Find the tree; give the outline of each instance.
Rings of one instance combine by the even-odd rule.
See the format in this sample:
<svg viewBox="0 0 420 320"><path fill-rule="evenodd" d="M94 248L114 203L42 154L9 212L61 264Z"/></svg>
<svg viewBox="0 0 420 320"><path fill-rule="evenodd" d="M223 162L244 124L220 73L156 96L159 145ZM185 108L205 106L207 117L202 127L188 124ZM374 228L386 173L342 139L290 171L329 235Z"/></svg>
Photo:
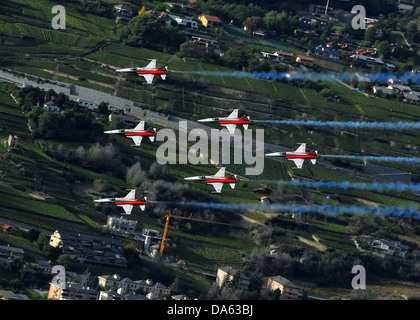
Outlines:
<svg viewBox="0 0 420 320"><path fill-rule="evenodd" d="M71 270L74 265L75 265L75 261L69 256L71 255L66 254L62 254L57 258L56 263L57 265L61 265L67 270Z"/></svg>
<svg viewBox="0 0 420 320"><path fill-rule="evenodd" d="M248 17L244 22L243 25L246 29L246 32L251 34L255 31L259 30L263 30L267 29L265 27L264 19L258 16Z"/></svg>
<svg viewBox="0 0 420 320"><path fill-rule="evenodd" d="M248 64L248 59L250 58L251 54L249 49L245 47L241 46L234 46L229 49L226 53L226 58L229 64L230 64L236 67L240 67L247 66Z"/></svg>
<svg viewBox="0 0 420 320"><path fill-rule="evenodd" d="M162 28L162 24L156 18L151 15L147 14L143 14L137 16L130 20L128 24L129 32L127 41L129 45L133 45L151 48L155 46L154 44L156 40L161 38Z"/></svg>
<svg viewBox="0 0 420 320"><path fill-rule="evenodd" d="M105 115L109 114L109 110L108 103L106 103L103 101L98 105L98 109L99 113Z"/></svg>
<svg viewBox="0 0 420 320"><path fill-rule="evenodd" d="M267 60L263 59L252 58L249 60L248 67L248 71L251 72L255 71L259 72L263 71L267 72L271 69L270 65Z"/></svg>
<svg viewBox="0 0 420 320"><path fill-rule="evenodd" d="M377 49L379 54L384 58L386 59L389 58L391 52L390 51L390 47L388 41L380 41L377 45Z"/></svg>
<svg viewBox="0 0 420 320"><path fill-rule="evenodd" d="M365 42L369 43L369 45L373 44L375 42L376 36L376 29L375 27L371 27L366 30L364 38Z"/></svg>
<svg viewBox="0 0 420 320"><path fill-rule="evenodd" d="M407 23L405 33L406 33L406 37L409 42L420 42L420 36L418 30L418 26L419 22L415 20L414 20Z"/></svg>
<svg viewBox="0 0 420 320"><path fill-rule="evenodd" d="M276 11L270 11L265 15L264 19L267 29L274 32L278 35L290 35L294 29L294 23L292 23L292 19L290 17L287 12L283 11L280 13Z"/></svg>
<svg viewBox="0 0 420 320"><path fill-rule="evenodd" d="M328 88L323 88L320 92L320 94L322 98L326 99L330 98L333 94L333 93L332 89Z"/></svg>

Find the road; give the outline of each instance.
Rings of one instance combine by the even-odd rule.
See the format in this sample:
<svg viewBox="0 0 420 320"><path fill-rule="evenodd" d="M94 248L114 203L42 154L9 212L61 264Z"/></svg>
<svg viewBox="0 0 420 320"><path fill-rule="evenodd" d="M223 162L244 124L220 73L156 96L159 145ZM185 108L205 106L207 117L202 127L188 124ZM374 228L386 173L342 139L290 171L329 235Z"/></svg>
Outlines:
<svg viewBox="0 0 420 320"><path fill-rule="evenodd" d="M110 107L121 109L130 114L139 118L146 116L146 121L157 124L163 127L178 130L180 121L186 121L188 131L195 129L204 129L209 135L212 128L202 124L173 116L169 116L136 106L135 102L115 96L111 94L92 89L57 81L51 81L47 80L39 82L30 79L24 75L20 76L15 75L15 71L10 72L4 69L0 71L0 79L17 84L20 86L26 86L30 85L47 90L52 89L57 92L61 92L70 96L71 99L77 100L78 98L92 101L97 105L102 101L108 103ZM317 165L323 168L358 178L364 181L389 182L409 182L411 179L411 174L403 171L379 165L369 163L365 165L364 172L355 171L333 165L329 160L322 158L317 161ZM279 152L290 151L290 149L285 147L264 142L264 146L265 152ZM253 144L255 152L255 139Z"/></svg>

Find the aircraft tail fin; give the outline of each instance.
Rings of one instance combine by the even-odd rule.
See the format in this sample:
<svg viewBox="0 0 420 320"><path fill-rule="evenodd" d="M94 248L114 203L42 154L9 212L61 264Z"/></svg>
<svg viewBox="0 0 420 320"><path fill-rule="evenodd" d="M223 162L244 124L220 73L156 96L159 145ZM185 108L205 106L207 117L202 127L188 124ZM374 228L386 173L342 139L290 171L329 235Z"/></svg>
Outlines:
<svg viewBox="0 0 420 320"><path fill-rule="evenodd" d="M167 79L166 78L166 74L161 74L163 75L160 75L163 80Z"/></svg>
<svg viewBox="0 0 420 320"><path fill-rule="evenodd" d="M234 189L235 187L235 183L230 183L231 188Z"/></svg>
<svg viewBox="0 0 420 320"><path fill-rule="evenodd" d="M248 124L244 124L243 127L246 131L248 128Z"/></svg>
<svg viewBox="0 0 420 320"><path fill-rule="evenodd" d="M153 136L149 136L150 141L153 142L155 138L154 134ZM156 132L156 128L154 128L155 133Z"/></svg>
<svg viewBox="0 0 420 320"><path fill-rule="evenodd" d="M310 160L312 164L316 164L316 159L312 159Z"/></svg>
<svg viewBox="0 0 420 320"><path fill-rule="evenodd" d="M145 205L140 205L140 208L143 212L145 209Z"/></svg>

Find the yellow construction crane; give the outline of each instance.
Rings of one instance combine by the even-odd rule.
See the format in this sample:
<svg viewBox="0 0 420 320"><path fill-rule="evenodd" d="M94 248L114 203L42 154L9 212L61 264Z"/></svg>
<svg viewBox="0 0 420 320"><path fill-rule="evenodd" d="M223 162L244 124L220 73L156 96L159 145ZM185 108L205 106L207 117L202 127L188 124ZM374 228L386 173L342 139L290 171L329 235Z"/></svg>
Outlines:
<svg viewBox="0 0 420 320"><path fill-rule="evenodd" d="M202 222L219 224L226 225L230 225L227 223L225 223L208 220L193 218L192 217L192 212L189 217L187 217L172 215L170 211L169 210L169 214L166 215L166 222L160 248L160 255L162 255L163 254L164 246L166 238L169 222L170 218L176 218Z"/></svg>

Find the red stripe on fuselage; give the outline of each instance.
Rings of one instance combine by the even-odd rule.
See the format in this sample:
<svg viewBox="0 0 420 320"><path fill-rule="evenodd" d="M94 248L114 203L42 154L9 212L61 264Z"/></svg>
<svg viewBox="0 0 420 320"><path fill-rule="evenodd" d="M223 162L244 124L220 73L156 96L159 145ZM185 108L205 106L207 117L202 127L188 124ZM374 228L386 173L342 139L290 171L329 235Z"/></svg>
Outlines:
<svg viewBox="0 0 420 320"><path fill-rule="evenodd" d="M242 120L235 120L231 121L219 121L219 124L246 124L250 121Z"/></svg>
<svg viewBox="0 0 420 320"><path fill-rule="evenodd" d="M238 180L228 179L227 178L222 180L215 179L205 180L207 184L208 183L233 183L237 181Z"/></svg>
<svg viewBox="0 0 420 320"><path fill-rule="evenodd" d="M313 159L316 157L313 155L309 155L310 154L306 155L286 155L286 158L289 159Z"/></svg>
<svg viewBox="0 0 420 320"><path fill-rule="evenodd" d="M146 131L144 132L139 132L129 133L125 133L126 136L152 136L155 134L151 132L146 132Z"/></svg>
<svg viewBox="0 0 420 320"><path fill-rule="evenodd" d="M165 74L165 71L161 70L156 70L152 71L137 71L137 74L141 75L146 74Z"/></svg>
<svg viewBox="0 0 420 320"><path fill-rule="evenodd" d="M120 205L142 205L147 203L147 201L142 201L136 200L134 201L127 201L115 202L115 204Z"/></svg>

